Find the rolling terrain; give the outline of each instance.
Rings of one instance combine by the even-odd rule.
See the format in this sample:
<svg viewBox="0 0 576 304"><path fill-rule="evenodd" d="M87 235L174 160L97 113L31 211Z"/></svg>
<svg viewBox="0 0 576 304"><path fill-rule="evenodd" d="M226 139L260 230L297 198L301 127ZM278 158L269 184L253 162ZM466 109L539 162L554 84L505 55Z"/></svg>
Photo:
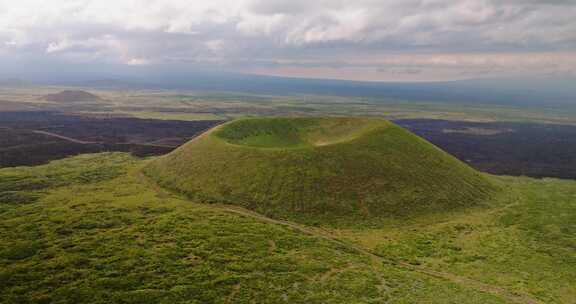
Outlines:
<svg viewBox="0 0 576 304"><path fill-rule="evenodd" d="M333 228L320 224L315 227L272 219L237 206L222 204L200 204L159 187L140 173L147 163L120 152L79 156L54 162L43 166L0 169L0 293L4 303L250 303L254 299L264 303L573 303L576 291L571 283L576 279L576 256L573 252L576 182L550 179L496 178L507 190L482 206L398 219L385 218L380 224L367 227Z"/></svg>
<svg viewBox="0 0 576 304"><path fill-rule="evenodd" d="M429 212L472 206L482 202L498 191L498 186L481 174L422 139L385 120L360 118L274 118L270 119L246 119L230 122L200 136L171 153L152 161L145 169L145 173L160 184L187 195L194 200L206 202L225 202L242 206L267 215L313 222L323 217L342 218L360 217L367 218Z"/></svg>
<svg viewBox="0 0 576 304"><path fill-rule="evenodd" d="M173 0L0 0L0 304L576 304L576 0L359 0L217 0L207 1Z"/></svg>
<svg viewBox="0 0 576 304"><path fill-rule="evenodd" d="M231 207L195 203L157 189L139 173L142 163L123 153L80 156L36 167L0 169L0 292L3 303L251 303L256 299L261 303L415 303L505 303L509 298L515 301L522 298L474 284L463 284L385 261L344 242L338 242L297 224L287 225Z"/></svg>
<svg viewBox="0 0 576 304"><path fill-rule="evenodd" d="M245 119L218 126L168 155L144 160L122 153L85 154L39 166L0 169L0 303L253 303L264 303L574 303L576 274L576 217L576 181L503 177L480 174L422 139L385 120L350 118L308 118L304 119ZM270 195L270 204L263 198L257 206L243 201L203 196L173 187L158 177L170 170L183 176L179 186L194 185L193 173L200 160L211 160L215 166L195 177L205 180L208 190L219 189L209 182L258 169L264 177L272 165L291 173L294 154L299 168L322 172L318 167L302 167L302 162L318 153L322 158L331 157L330 167L365 166L357 159L370 159L370 176L343 175L333 192L345 194L367 189L386 195L380 204L362 205L344 195L330 197L334 213L316 200L306 200L313 208L295 209ZM236 191L262 191L255 187L242 188L248 180L239 180ZM375 180L389 180L388 187L375 189ZM281 195L302 188L277 188ZM289 186L309 181L299 175ZM170 168L172 156L179 160L179 167ZM254 152L269 166L254 161ZM311 198L333 195L318 192ZM407 168L395 172L393 164ZM369 187L359 187L361 177ZM393 199L403 204L389 204ZM410 192L411 186L421 192Z"/></svg>

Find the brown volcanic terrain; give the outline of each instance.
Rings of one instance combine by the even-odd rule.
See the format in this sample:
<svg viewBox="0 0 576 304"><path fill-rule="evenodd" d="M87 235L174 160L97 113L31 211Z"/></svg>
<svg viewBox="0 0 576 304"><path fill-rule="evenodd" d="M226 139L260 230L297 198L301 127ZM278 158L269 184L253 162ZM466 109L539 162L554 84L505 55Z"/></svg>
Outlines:
<svg viewBox="0 0 576 304"><path fill-rule="evenodd" d="M45 95L41 97L41 100L55 102L97 102L103 99L98 96L93 94L85 91L73 90L65 90L58 93Z"/></svg>

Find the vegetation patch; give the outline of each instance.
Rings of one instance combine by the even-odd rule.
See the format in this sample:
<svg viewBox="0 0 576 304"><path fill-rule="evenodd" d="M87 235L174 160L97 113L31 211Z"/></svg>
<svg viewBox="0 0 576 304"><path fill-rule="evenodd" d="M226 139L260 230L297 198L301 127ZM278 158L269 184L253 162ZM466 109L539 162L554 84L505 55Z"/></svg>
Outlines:
<svg viewBox="0 0 576 304"><path fill-rule="evenodd" d="M39 249L39 245L35 242L31 241L21 242L15 243L8 247L7 247L0 251L0 257L9 260L20 260L28 258L33 256L37 253Z"/></svg>
<svg viewBox="0 0 576 304"><path fill-rule="evenodd" d="M28 192L12 191L2 191L4 192L0 192L0 204L23 204L32 203L36 202L39 198L40 196L37 194Z"/></svg>

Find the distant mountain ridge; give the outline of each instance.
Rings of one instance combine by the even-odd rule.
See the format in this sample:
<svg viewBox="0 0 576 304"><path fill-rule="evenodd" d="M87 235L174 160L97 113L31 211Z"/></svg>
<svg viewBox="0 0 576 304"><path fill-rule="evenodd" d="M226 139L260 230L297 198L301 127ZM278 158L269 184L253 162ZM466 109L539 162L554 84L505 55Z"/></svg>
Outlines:
<svg viewBox="0 0 576 304"><path fill-rule="evenodd" d="M135 69L122 74L94 73L87 75L81 71L70 72L59 74L48 73L29 76L26 80L39 85L53 85L79 87L126 89L179 89L205 91L219 91L258 94L296 95L309 94L317 95L380 98L391 100L452 103L468 105L486 104L552 107L576 104L576 86L572 85L576 80L575 76L551 76L545 77L529 76L522 78L484 78L448 81L412 82L390 82L341 80L312 78L298 78L218 71L196 70L184 67L164 68L159 67Z"/></svg>

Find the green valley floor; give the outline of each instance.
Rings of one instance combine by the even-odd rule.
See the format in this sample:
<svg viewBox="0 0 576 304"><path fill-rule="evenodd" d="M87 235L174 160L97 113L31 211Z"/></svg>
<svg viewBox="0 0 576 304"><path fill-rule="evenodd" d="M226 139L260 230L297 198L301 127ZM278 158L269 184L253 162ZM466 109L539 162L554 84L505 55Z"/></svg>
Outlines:
<svg viewBox="0 0 576 304"><path fill-rule="evenodd" d="M308 226L266 217L237 207L217 204L199 204L165 191L139 173L146 162L122 153L105 153L78 156L41 166L0 169L0 303L576 303L576 218L576 182L551 179L538 180L526 178L490 177L508 189L495 200L455 212L364 222L344 228L331 225Z"/></svg>

